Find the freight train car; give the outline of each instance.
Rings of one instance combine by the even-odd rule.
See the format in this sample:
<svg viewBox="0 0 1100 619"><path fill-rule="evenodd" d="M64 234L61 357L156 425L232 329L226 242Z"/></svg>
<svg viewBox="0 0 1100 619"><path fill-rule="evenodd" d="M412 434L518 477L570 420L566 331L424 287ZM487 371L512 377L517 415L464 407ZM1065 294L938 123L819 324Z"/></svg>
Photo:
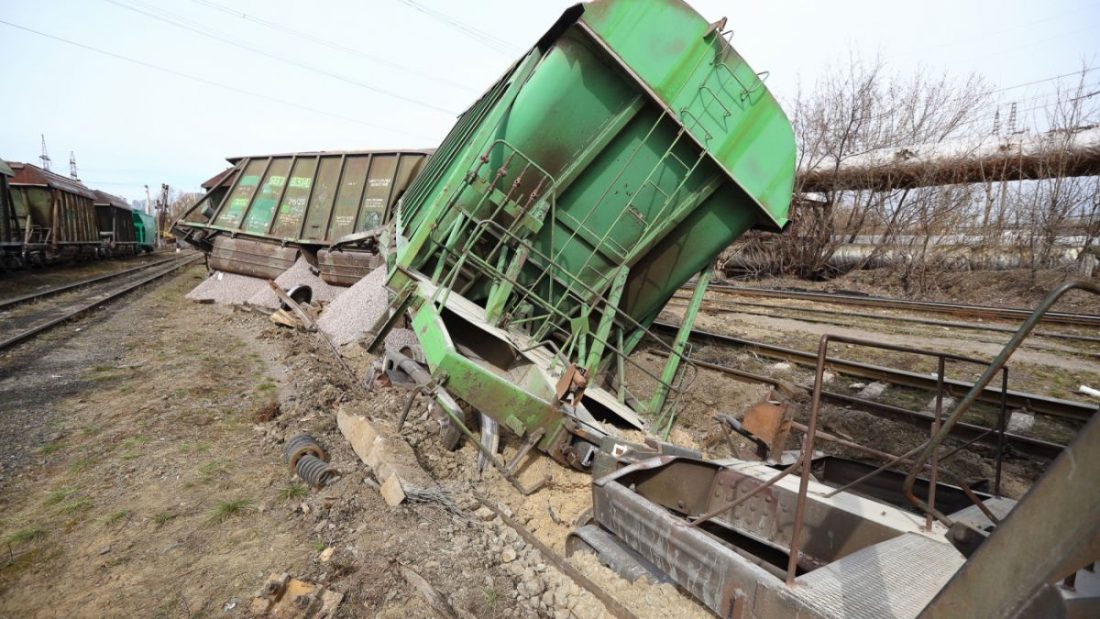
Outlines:
<svg viewBox="0 0 1100 619"><path fill-rule="evenodd" d="M96 196L92 191L77 181L27 163L9 162L13 175L10 180L12 204L9 238L20 238L20 246L8 249L15 252L14 260L21 264L35 265L75 258L92 258L102 254L103 243L100 238L94 203Z"/></svg>
<svg viewBox="0 0 1100 619"><path fill-rule="evenodd" d="M206 181L208 193L172 226L175 236L209 253L212 268L272 279L292 265L302 251L320 267L322 276L331 283L351 284L379 263L371 232L389 220L395 204L421 169L431 151L424 150L310 152L229 158L234 167Z"/></svg>
<svg viewBox="0 0 1100 619"><path fill-rule="evenodd" d="M156 248L157 236L157 230L154 217L139 210L131 210L132 222L135 232L135 237L138 248L142 251L147 253L152 251Z"/></svg>
<svg viewBox="0 0 1100 619"><path fill-rule="evenodd" d="M139 252L133 216L130 206L120 197L98 190L92 190L95 197L94 204L100 239L103 241L101 251L108 256L117 256L132 255Z"/></svg>
<svg viewBox="0 0 1100 619"><path fill-rule="evenodd" d="M17 256L22 245L22 239L19 233L18 220L15 213L9 182L14 173L10 166L0 158L0 269L12 268L18 264Z"/></svg>
<svg viewBox="0 0 1100 619"><path fill-rule="evenodd" d="M698 275L699 286L682 323L690 329L717 254L750 228L780 230L786 225L795 172L795 144L791 125L760 77L728 43L721 22L710 24L680 0L597 1L570 8L507 73L464 113L405 196L395 217L396 256L387 282L395 294L391 317L408 311L433 376L432 389L449 391L483 413L483 436L504 427L564 464L587 470L599 442L619 425L665 433L676 414L677 397L687 376L682 367L687 330L670 345L647 330L677 288ZM668 352L667 366L654 372L631 355L644 340ZM376 325L370 346L376 349L391 322Z"/></svg>

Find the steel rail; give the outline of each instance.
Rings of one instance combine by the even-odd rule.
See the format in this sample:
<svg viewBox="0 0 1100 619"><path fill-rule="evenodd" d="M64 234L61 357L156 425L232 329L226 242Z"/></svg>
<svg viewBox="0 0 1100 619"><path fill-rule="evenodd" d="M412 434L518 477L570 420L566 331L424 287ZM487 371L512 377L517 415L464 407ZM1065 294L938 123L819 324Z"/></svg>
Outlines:
<svg viewBox="0 0 1100 619"><path fill-rule="evenodd" d="M1097 411L1097 406L1075 401L1049 397L1030 393L1008 390L1006 394L1006 400L1009 407L1082 422L1091 419ZM926 375L893 368L835 358L829 358L829 366L836 372L932 391L936 388L936 379ZM816 357L814 353L697 329L692 331L690 338L697 342L707 340L746 348L762 356L791 362L807 366L814 366ZM962 396L967 393L975 383L947 378L944 382L949 393ZM998 404L1001 400L1001 389L985 386L976 396L978 400ZM652 330L675 333L679 325L658 321L654 321Z"/></svg>
<svg viewBox="0 0 1100 619"><path fill-rule="evenodd" d="M78 307L44 323L25 330L0 341L0 350L4 350L76 317L94 308L124 295L148 283L193 263L199 259L202 255L197 255L179 260L175 263L135 282L112 292L107 297L97 299L89 303L83 304Z"/></svg>
<svg viewBox="0 0 1100 619"><path fill-rule="evenodd" d="M735 295L809 300L828 303L897 309L914 309L940 313L1006 320L1024 320L1032 314L1032 309L987 306L967 304L909 300L884 297L826 293L819 292L745 287L711 283L707 290L727 294ZM1044 322L1081 326L1100 326L1100 315L1063 312L1050 312L1042 317ZM684 286L685 290L694 286Z"/></svg>
<svg viewBox="0 0 1100 619"><path fill-rule="evenodd" d="M179 259L177 256L132 268L53 287L42 291L31 293L8 299L0 300L0 310L24 303L43 298L78 288L118 277L168 263Z"/></svg>
<svg viewBox="0 0 1100 619"><path fill-rule="evenodd" d="M738 302L734 305L727 305L720 301L710 301L703 304L704 309L729 313L740 313L811 322L841 326L853 326L828 320L759 312L745 311L742 307L750 307L780 311L841 316L845 317L908 323L960 329L1012 334L1016 332L1016 327L987 324L980 324L904 316L897 316L815 308L772 305L764 303ZM1100 343L1100 337L1068 333L1036 331L1031 335L1038 337L1086 342ZM672 301L683 302L689 298L678 294L672 297Z"/></svg>

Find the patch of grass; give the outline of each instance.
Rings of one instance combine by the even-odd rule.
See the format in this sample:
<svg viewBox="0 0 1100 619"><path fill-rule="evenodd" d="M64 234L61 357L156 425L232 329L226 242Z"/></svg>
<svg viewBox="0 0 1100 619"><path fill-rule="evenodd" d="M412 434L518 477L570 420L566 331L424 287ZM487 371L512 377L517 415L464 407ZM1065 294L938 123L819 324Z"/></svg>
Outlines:
<svg viewBox="0 0 1100 619"><path fill-rule="evenodd" d="M94 504L88 497L79 497L64 502L59 505L59 512L66 514L74 514L86 511L92 508Z"/></svg>
<svg viewBox="0 0 1100 619"><path fill-rule="evenodd" d="M265 377L259 383L256 388L257 391L262 394L269 394L274 392L277 388L276 383L270 379Z"/></svg>
<svg viewBox="0 0 1100 619"><path fill-rule="evenodd" d="M487 587L482 592L485 600L485 604L491 612L495 612L499 602L499 595L495 588Z"/></svg>
<svg viewBox="0 0 1100 619"><path fill-rule="evenodd" d="M69 467L69 471L73 473L81 473L95 463L97 459L93 456L84 456L72 462Z"/></svg>
<svg viewBox="0 0 1100 619"><path fill-rule="evenodd" d="M177 514L170 511L166 511L155 514L152 519L155 524L159 527L163 526L177 517Z"/></svg>
<svg viewBox="0 0 1100 619"><path fill-rule="evenodd" d="M51 506L58 504L76 494L76 490L71 487L63 487L53 490L47 497L44 502L44 505Z"/></svg>
<svg viewBox="0 0 1100 619"><path fill-rule="evenodd" d="M327 547L326 543L319 535L314 542L314 548L317 553L324 551Z"/></svg>
<svg viewBox="0 0 1100 619"><path fill-rule="evenodd" d="M179 445L180 452L186 454L199 454L208 452L211 446L207 443L199 442L184 442Z"/></svg>
<svg viewBox="0 0 1100 619"><path fill-rule="evenodd" d="M250 499L239 499L219 502L211 512L209 520L214 523L219 523L234 517L240 515L247 510L250 503Z"/></svg>
<svg viewBox="0 0 1100 619"><path fill-rule="evenodd" d="M95 424L90 424L81 429L81 433L85 436L89 437L98 435L102 429L101 427Z"/></svg>
<svg viewBox="0 0 1100 619"><path fill-rule="evenodd" d="M15 545L19 545L47 537L47 531L39 527L30 527L21 529L7 536L5 540L7 544Z"/></svg>
<svg viewBox="0 0 1100 619"><path fill-rule="evenodd" d="M227 475L231 467L231 463L225 460L217 459L219 460L213 460L199 467L199 483L208 484L212 482L217 478Z"/></svg>
<svg viewBox="0 0 1100 619"><path fill-rule="evenodd" d="M125 449L133 449L147 444L151 441L150 437L143 435L135 435L125 440L121 443L121 447Z"/></svg>
<svg viewBox="0 0 1100 619"><path fill-rule="evenodd" d="M151 441L150 437L142 435L137 435L124 440L120 445L122 452L121 457L125 460L132 460L141 457L141 447L147 444Z"/></svg>
<svg viewBox="0 0 1100 619"><path fill-rule="evenodd" d="M115 525L124 520L128 520L132 517L134 512L129 509L122 509L111 514L106 518L105 523L108 525Z"/></svg>
<svg viewBox="0 0 1100 619"><path fill-rule="evenodd" d="M38 453L42 455L48 455L52 454L56 452L62 448L61 441L51 441L46 443L45 443L38 449Z"/></svg>
<svg viewBox="0 0 1100 619"><path fill-rule="evenodd" d="M302 484L294 482L287 485L279 491L279 497L284 500L294 500L306 497L309 493L309 488Z"/></svg>

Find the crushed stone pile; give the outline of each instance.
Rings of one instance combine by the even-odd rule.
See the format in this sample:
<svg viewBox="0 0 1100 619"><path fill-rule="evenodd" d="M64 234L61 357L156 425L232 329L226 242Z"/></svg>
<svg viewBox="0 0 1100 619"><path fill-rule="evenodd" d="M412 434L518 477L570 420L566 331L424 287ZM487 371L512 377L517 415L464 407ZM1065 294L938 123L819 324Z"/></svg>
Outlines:
<svg viewBox="0 0 1100 619"><path fill-rule="evenodd" d="M231 273L219 272L214 273L187 294L185 298L195 301L210 301L221 304L239 305L249 301L252 297L268 287L267 283L264 279Z"/></svg>
<svg viewBox="0 0 1100 619"><path fill-rule="evenodd" d="M338 347L356 341L376 320L387 309L389 302L389 294L384 285L386 277L386 269L384 265L375 269L352 286L346 289L325 308L317 322L318 326Z"/></svg>
<svg viewBox="0 0 1100 619"><path fill-rule="evenodd" d="M303 256L298 258L294 265L282 273L273 281L283 289L288 290L297 285L308 285L312 291L312 302L331 302L348 288L328 284L317 275L312 272L310 263ZM254 305L275 309L280 307L279 298L269 286L265 287L250 298L248 302Z"/></svg>
<svg viewBox="0 0 1100 619"><path fill-rule="evenodd" d="M387 335L385 339L385 345L388 350L392 350L400 352L421 363L425 362L419 343L414 331L410 329L394 327Z"/></svg>

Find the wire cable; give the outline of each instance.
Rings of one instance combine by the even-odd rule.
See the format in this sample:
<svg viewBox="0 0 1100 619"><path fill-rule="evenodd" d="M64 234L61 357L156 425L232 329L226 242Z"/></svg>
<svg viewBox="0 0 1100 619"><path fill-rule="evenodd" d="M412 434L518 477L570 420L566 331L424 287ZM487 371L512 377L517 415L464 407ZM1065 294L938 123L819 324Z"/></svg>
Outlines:
<svg viewBox="0 0 1100 619"><path fill-rule="evenodd" d="M319 114L370 127L404 135L418 139L426 139L422 136L410 133L393 127L380 125L336 113L323 110L230 85L218 82L112 52L75 41L53 35L1 19L0 24L72 46L119 60L170 74L185 79L266 100L286 106Z"/></svg>
<svg viewBox="0 0 1100 619"><path fill-rule="evenodd" d="M186 24L176 18L165 17L116 0L105 0L103 1L162 22L265 57L276 60L341 81L360 87L364 89L408 103L451 116L456 116L457 112L420 100L416 99L335 73L289 58L273 54L261 49L235 41L229 37Z"/></svg>
<svg viewBox="0 0 1100 619"><path fill-rule="evenodd" d="M196 3L232 16L257 24L275 31L294 36L307 41L399 70L405 73L430 80L434 83L446 85L469 92L475 92L469 85L451 80L447 78L424 72L412 66L394 62L388 59L365 52L361 50L336 43L304 31L298 30L274 21L258 17L209 0L191 0Z"/></svg>
<svg viewBox="0 0 1100 619"><path fill-rule="evenodd" d="M513 54L521 50L521 48L490 33L464 23L440 11L433 9L413 0L398 0L399 2L452 28L496 51L507 54Z"/></svg>

